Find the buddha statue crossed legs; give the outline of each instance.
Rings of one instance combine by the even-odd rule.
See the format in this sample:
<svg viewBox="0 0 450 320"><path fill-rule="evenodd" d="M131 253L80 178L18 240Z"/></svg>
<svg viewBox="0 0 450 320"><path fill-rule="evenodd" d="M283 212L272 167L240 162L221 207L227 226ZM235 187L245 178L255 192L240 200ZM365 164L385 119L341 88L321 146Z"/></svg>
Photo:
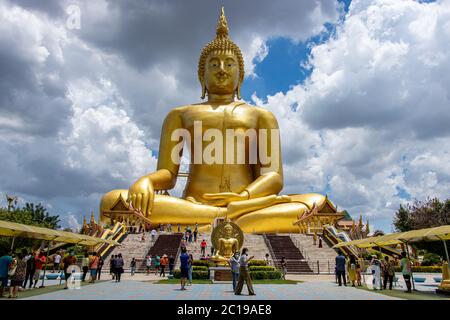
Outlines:
<svg viewBox="0 0 450 320"><path fill-rule="evenodd" d="M202 98L208 97L206 102L178 107L170 111L163 123L159 149L157 170L137 180L129 190L114 190L103 196L100 208L101 212L111 209L111 206L120 195L155 224L209 225L217 218L227 217L237 224L245 232L298 232L298 227L292 224L316 204L320 205L326 198L318 194L294 195L278 195L283 187L283 177L281 151L277 121L271 112L239 101L235 101L235 97L240 98L240 88L244 78L244 64L240 48L228 37L228 25L222 9L214 40L204 47L199 60L198 76L202 87ZM180 168L179 158L183 152L189 152L191 161L187 182L182 199L157 193L174 188ZM240 141L241 150L229 148L236 140Z"/></svg>

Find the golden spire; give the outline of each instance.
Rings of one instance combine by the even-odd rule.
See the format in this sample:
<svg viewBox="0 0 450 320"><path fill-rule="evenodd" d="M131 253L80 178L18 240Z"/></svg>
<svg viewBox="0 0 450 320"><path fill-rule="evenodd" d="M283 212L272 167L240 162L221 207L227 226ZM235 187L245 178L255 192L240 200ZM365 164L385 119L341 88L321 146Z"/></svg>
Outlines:
<svg viewBox="0 0 450 320"><path fill-rule="evenodd" d="M224 7L222 7L221 10L221 14L219 18L218 24L216 29L216 33L217 37L228 37L229 32L228 23L225 14Z"/></svg>
<svg viewBox="0 0 450 320"><path fill-rule="evenodd" d="M92 211L91 216L91 220L90 221L91 225L94 225L95 224L95 220L94 211Z"/></svg>
<svg viewBox="0 0 450 320"><path fill-rule="evenodd" d="M86 227L87 223L86 220L86 216L83 216L83 227Z"/></svg>

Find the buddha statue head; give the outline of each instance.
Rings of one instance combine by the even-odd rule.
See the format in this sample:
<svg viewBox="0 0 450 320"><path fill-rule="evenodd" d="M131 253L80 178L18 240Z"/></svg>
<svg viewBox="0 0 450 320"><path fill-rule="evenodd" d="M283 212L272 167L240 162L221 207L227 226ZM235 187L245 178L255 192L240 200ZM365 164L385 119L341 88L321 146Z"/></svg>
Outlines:
<svg viewBox="0 0 450 320"><path fill-rule="evenodd" d="M226 238L232 238L233 236L233 228L230 224L226 224L224 227L224 233Z"/></svg>
<svg viewBox="0 0 450 320"><path fill-rule="evenodd" d="M244 78L244 61L240 48L229 38L228 31L228 26L223 7L216 30L216 37L203 48L200 56L198 68L198 75L202 88L202 100L209 94L213 94L222 95L229 94L236 95L240 100L240 87Z"/></svg>

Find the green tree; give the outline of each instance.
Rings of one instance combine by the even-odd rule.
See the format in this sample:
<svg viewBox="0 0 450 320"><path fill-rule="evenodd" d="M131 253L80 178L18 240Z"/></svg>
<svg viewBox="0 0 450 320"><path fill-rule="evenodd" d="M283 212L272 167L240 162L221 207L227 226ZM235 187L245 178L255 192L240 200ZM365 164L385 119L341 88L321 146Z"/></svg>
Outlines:
<svg viewBox="0 0 450 320"><path fill-rule="evenodd" d="M405 206L400 205L399 209L396 213L393 222L396 230L401 232L441 226L442 225L450 225L450 198L443 202L436 198L429 198L424 201L414 200ZM434 253L438 254L442 257L445 255L442 243L440 242L422 242L418 243L414 243L414 248L424 250L430 253Z"/></svg>
<svg viewBox="0 0 450 320"><path fill-rule="evenodd" d="M403 232L412 230L411 223L410 214L409 210L402 205L401 204L399 210L395 213L394 224L396 230L400 232Z"/></svg>
<svg viewBox="0 0 450 320"><path fill-rule="evenodd" d="M0 208L0 220L9 221L28 225L39 226L54 229L58 229L60 220L58 215L50 215L45 208L41 204L35 205L32 203L26 203L24 207L8 211L7 208ZM18 250L25 248L29 250L40 246L42 241L22 238L16 238L14 241L14 247ZM0 256L10 251L12 242L12 238L6 237L0 237Z"/></svg>

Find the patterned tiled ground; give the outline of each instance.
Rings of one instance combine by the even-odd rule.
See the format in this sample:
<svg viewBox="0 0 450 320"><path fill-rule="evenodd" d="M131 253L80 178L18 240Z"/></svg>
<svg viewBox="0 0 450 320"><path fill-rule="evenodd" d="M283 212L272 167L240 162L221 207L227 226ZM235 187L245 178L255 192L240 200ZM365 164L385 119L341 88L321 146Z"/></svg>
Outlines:
<svg viewBox="0 0 450 320"><path fill-rule="evenodd" d="M124 281L120 283L110 282L105 282L84 287L78 290L65 290L31 297L26 299L35 300L194 300L306 300L389 300L396 299L381 294L358 289L350 287L338 287L336 284L328 282L308 282L295 285L254 285L257 296L248 296L245 286L242 297L234 295L230 284L198 284L191 286L185 291L180 291L178 285L162 284L155 284L137 281Z"/></svg>

